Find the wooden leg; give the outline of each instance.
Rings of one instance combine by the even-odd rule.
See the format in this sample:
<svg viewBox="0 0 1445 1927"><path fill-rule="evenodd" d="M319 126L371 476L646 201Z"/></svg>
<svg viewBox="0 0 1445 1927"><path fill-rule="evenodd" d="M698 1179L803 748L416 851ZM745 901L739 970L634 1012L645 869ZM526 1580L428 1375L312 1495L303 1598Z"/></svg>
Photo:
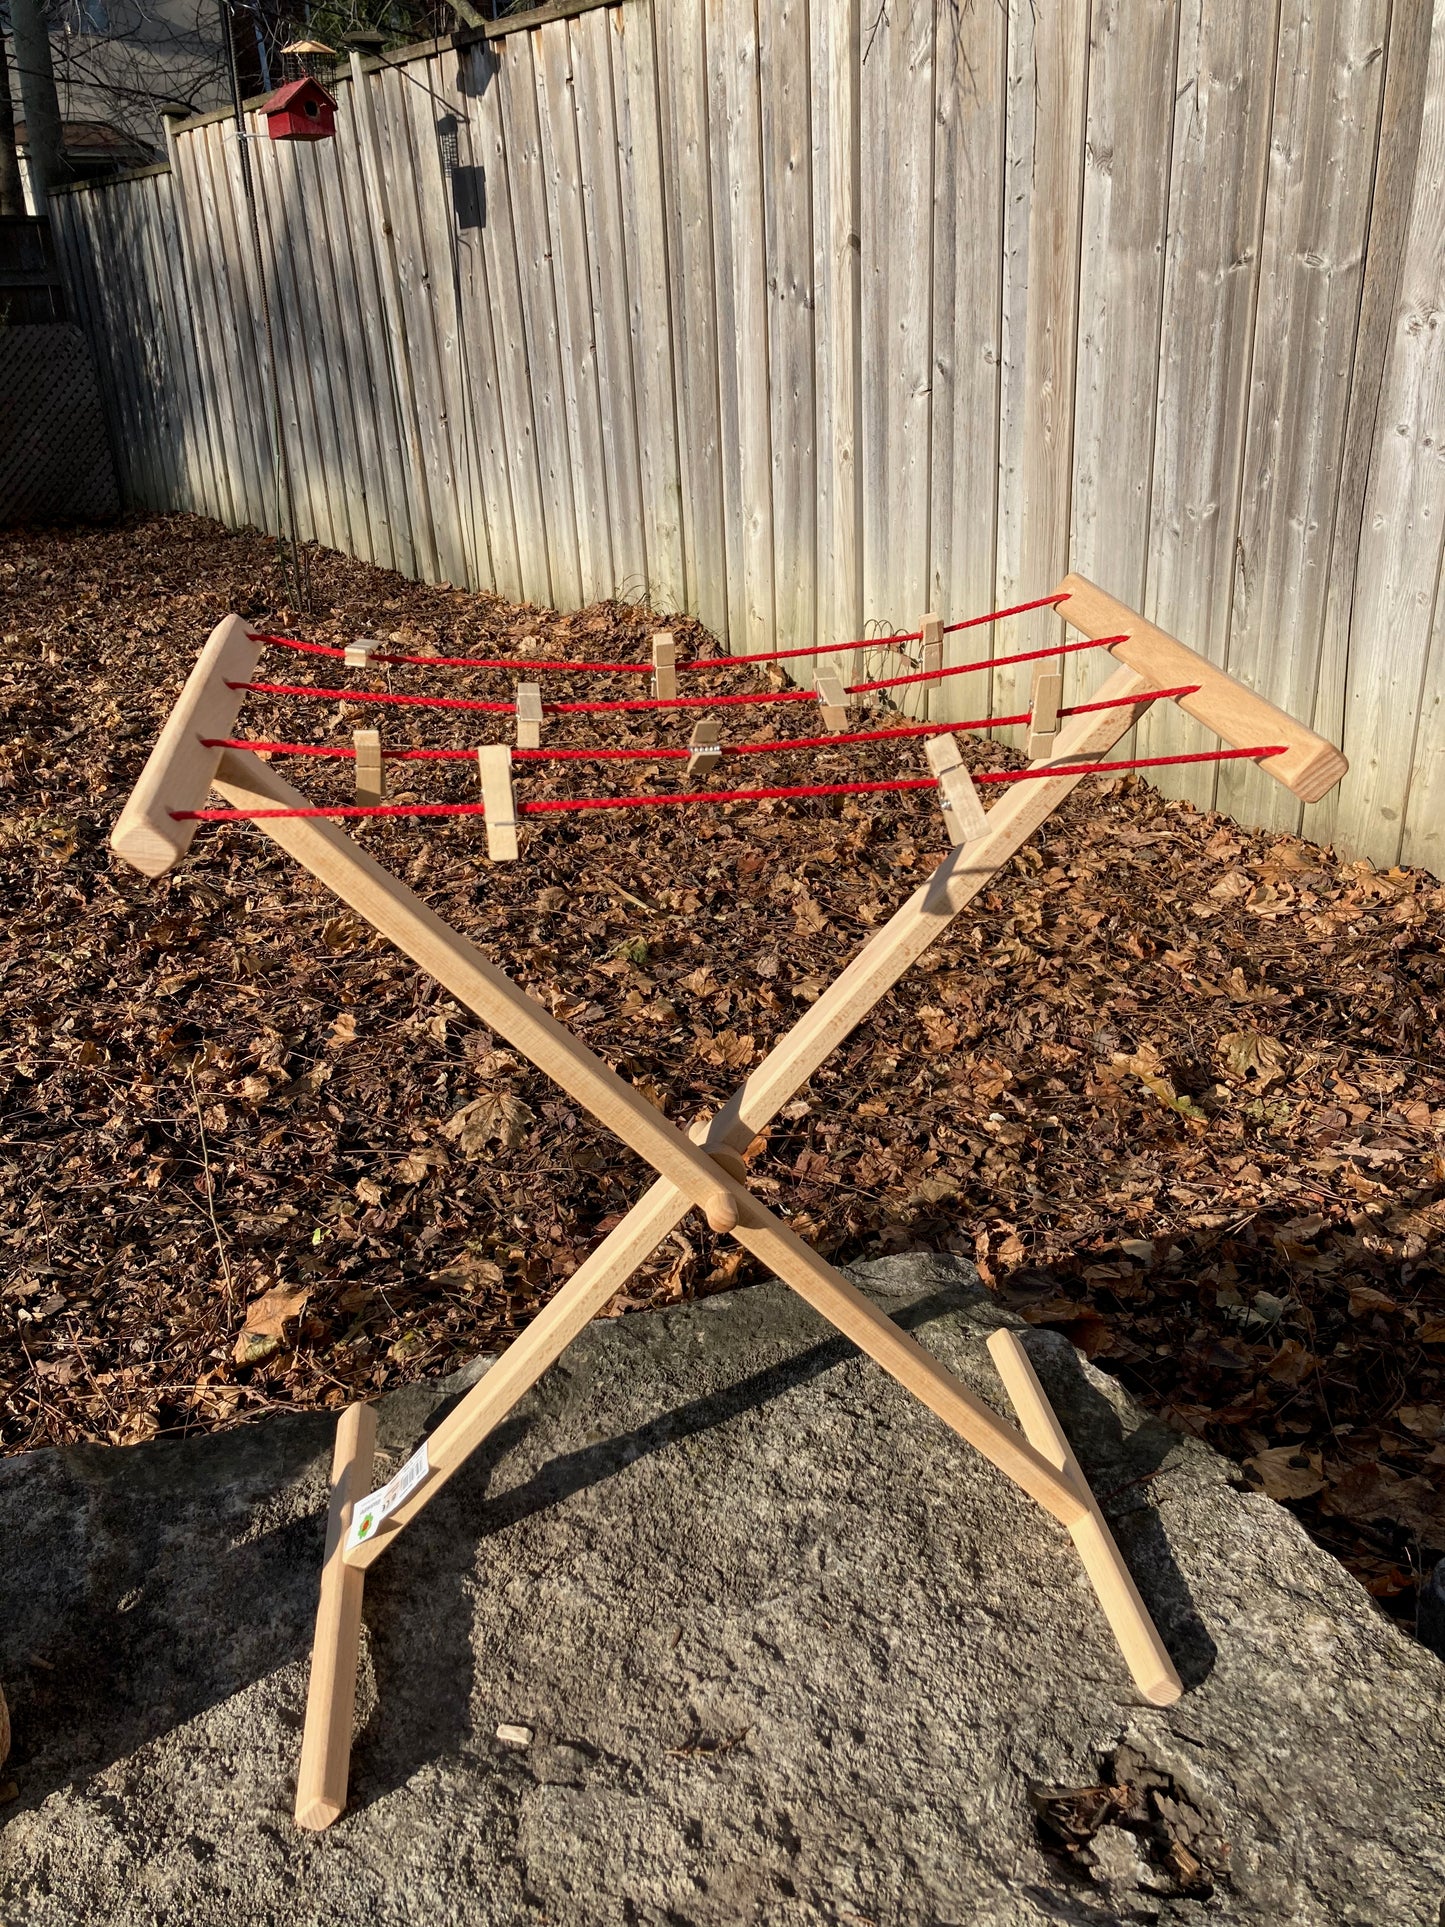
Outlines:
<svg viewBox="0 0 1445 1927"><path fill-rule="evenodd" d="M343 1563L342 1549L354 1505L370 1491L377 1421L374 1408L358 1403L347 1408L338 1420L332 1467L332 1486L295 1811L298 1827L321 1831L339 1817L346 1804L364 1583L364 1573Z"/></svg>
<svg viewBox="0 0 1445 1927"><path fill-rule="evenodd" d="M593 1319L691 1207L689 1200L670 1184L660 1179L604 1240L428 1437L429 1473L422 1483L380 1523L374 1534L347 1554L348 1564L361 1570L370 1565L416 1516L579 1333Z"/></svg>
<svg viewBox="0 0 1445 1927"><path fill-rule="evenodd" d="M1175 1703L1182 1695L1182 1684L1017 1333L1001 1328L988 1339L989 1350L1025 1433L1033 1445L1065 1475L1085 1502L1085 1512L1067 1527L1132 1676L1146 1700L1159 1707Z"/></svg>

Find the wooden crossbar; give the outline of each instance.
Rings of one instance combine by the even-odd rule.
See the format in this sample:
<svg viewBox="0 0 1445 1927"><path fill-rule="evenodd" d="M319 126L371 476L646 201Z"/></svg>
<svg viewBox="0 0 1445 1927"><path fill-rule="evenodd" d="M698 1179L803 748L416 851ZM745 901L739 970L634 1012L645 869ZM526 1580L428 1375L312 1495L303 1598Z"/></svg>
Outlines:
<svg viewBox="0 0 1445 1927"><path fill-rule="evenodd" d="M329 819L267 818L257 826L654 1167L658 1180L431 1435L384 1497L369 1493L375 1431L369 1410L353 1405L340 1418L296 1812L301 1827L329 1826L345 1806L364 1575L522 1396L693 1207L741 1243L1068 1530L1140 1693L1153 1704L1170 1704L1183 1688L1029 1362L1013 1333L996 1333L989 1347L1020 1424L1012 1425L966 1388L751 1193L739 1153L1077 785L1084 773L1065 773L1017 785L985 816L975 801L966 830L929 878L855 957L717 1114L684 1134ZM239 810L306 809L309 800L253 754L204 750L197 737L230 735L240 703L228 683L250 680L257 645L234 617L214 631L111 839L121 855L155 876L188 847L195 824L173 822L171 810L199 807L211 782ZM1127 660L1099 694L1111 704L1190 681L1200 684L1197 713L1237 747L1285 742L1293 759L1286 779L1302 795L1342 758L1328 745L1076 577L1063 612L1087 633L1126 635ZM1127 733L1148 704L1139 702L1071 717L1052 740L1042 770L1099 757ZM933 755L954 770L958 752L945 741Z"/></svg>

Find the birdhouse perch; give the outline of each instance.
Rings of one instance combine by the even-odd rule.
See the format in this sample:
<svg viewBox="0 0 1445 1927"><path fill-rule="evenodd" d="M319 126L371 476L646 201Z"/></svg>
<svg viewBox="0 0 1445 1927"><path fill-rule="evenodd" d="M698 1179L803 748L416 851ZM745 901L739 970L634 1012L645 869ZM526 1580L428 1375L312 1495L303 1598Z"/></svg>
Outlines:
<svg viewBox="0 0 1445 1927"><path fill-rule="evenodd" d="M318 140L332 137L335 132L335 101L321 84L310 76L284 84L266 103L262 110L265 116L269 138L273 140Z"/></svg>

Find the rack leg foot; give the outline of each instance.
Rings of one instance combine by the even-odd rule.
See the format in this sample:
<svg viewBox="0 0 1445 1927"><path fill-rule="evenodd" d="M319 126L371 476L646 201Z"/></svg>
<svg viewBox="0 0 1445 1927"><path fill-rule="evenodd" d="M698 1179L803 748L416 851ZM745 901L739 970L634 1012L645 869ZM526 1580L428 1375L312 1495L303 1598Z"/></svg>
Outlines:
<svg viewBox="0 0 1445 1927"><path fill-rule="evenodd" d="M330 1507L312 1656L295 1813L296 1824L305 1830L322 1831L339 1817L346 1805L365 1572L345 1564L342 1553L354 1506L371 1488L377 1419L374 1408L357 1403L344 1410L338 1421L333 1457Z"/></svg>
<svg viewBox="0 0 1445 1927"><path fill-rule="evenodd" d="M1088 1506L1087 1514L1068 1529L1137 1688L1148 1702L1162 1707L1176 1702L1184 1692L1178 1674L1107 1525L1017 1333L1002 1328L990 1336L987 1346L1018 1416L1020 1427L1035 1449L1069 1477Z"/></svg>

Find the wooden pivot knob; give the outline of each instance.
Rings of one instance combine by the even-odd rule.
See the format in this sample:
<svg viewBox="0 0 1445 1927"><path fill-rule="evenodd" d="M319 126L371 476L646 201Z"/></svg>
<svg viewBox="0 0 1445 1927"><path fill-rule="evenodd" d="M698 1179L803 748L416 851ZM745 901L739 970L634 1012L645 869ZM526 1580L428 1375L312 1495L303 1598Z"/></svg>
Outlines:
<svg viewBox="0 0 1445 1927"><path fill-rule="evenodd" d="M720 1234L731 1232L735 1227L738 1219L737 1205L731 1195L724 1191L713 1195L704 1208L704 1214L707 1222L713 1231Z"/></svg>

